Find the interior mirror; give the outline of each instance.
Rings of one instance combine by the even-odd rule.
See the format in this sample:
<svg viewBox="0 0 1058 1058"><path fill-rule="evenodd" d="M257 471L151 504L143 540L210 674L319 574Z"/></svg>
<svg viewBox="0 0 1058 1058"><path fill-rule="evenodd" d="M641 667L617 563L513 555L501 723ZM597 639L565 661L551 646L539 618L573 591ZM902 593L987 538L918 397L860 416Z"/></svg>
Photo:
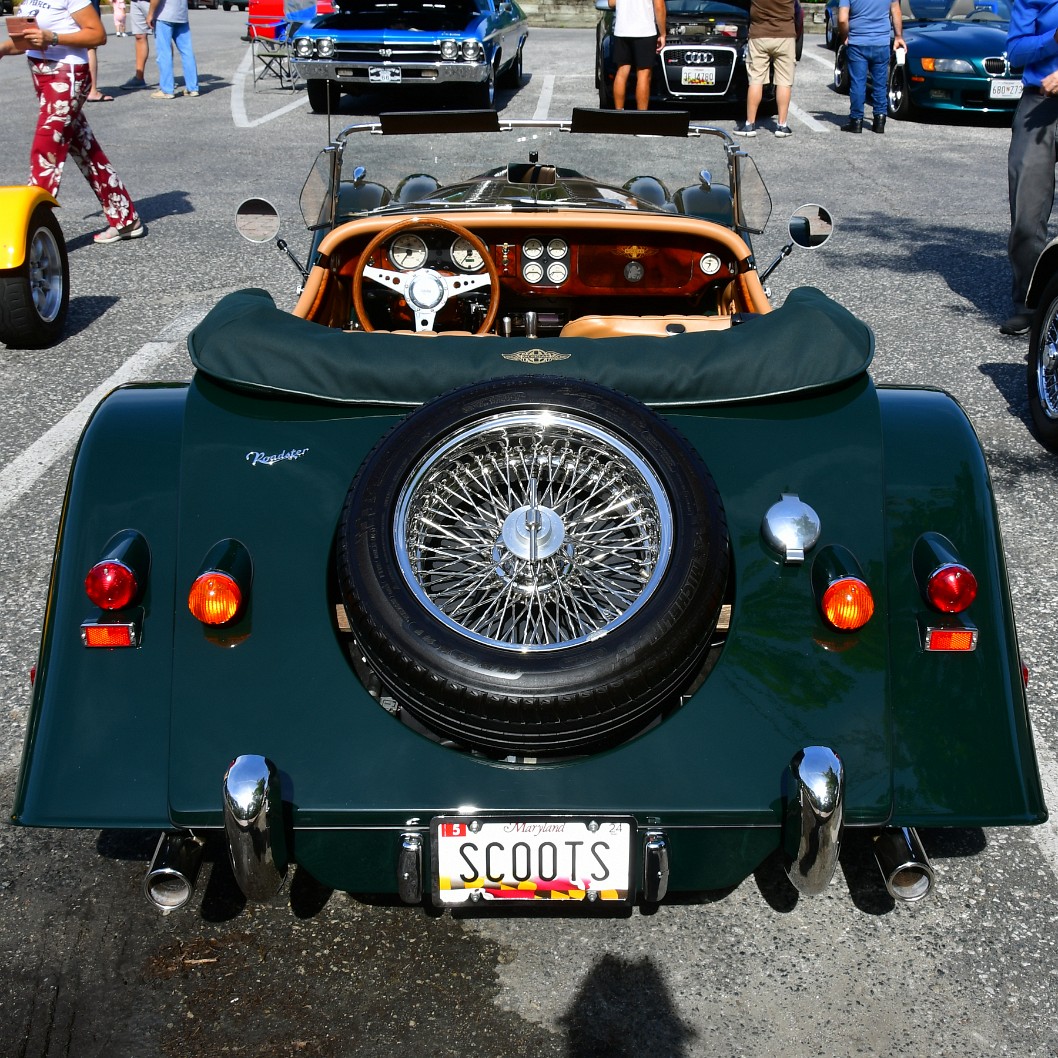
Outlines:
<svg viewBox="0 0 1058 1058"><path fill-rule="evenodd" d="M833 220L829 210L817 204L806 204L795 210L790 219L789 230L791 239L796 245L807 248L815 248L826 242L833 233Z"/></svg>
<svg viewBox="0 0 1058 1058"><path fill-rule="evenodd" d="M557 170L555 166L530 162L526 163L513 161L508 164L507 171L507 179L509 183L520 184L553 185L557 183Z"/></svg>
<svg viewBox="0 0 1058 1058"><path fill-rule="evenodd" d="M280 226L278 210L267 200L260 198L252 198L243 202L238 208L236 218L236 227L239 233L250 242L263 243L271 241L278 233Z"/></svg>

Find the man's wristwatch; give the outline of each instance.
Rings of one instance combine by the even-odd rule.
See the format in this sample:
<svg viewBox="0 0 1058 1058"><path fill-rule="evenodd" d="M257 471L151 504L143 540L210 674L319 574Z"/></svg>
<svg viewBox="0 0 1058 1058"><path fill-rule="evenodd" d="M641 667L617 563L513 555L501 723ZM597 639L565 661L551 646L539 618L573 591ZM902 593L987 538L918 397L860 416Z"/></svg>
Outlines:
<svg viewBox="0 0 1058 1058"><path fill-rule="evenodd" d="M53 46L57 46L59 42L59 36L57 32L53 30L52 34L51 45Z"/></svg>

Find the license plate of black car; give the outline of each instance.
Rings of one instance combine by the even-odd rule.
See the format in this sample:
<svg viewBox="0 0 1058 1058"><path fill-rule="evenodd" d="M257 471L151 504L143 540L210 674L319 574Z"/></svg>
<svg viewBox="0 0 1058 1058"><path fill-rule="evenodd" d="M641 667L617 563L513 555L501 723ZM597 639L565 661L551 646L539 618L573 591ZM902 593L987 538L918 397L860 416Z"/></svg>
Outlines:
<svg viewBox="0 0 1058 1058"><path fill-rule="evenodd" d="M583 901L595 903L628 903L635 897L631 879L635 821L626 817L585 818L557 817L459 817L436 817L432 822L432 892L436 905L455 906L481 901Z"/></svg>
<svg viewBox="0 0 1058 1058"><path fill-rule="evenodd" d="M685 86L714 86L716 79L715 67L695 66L682 66L681 84Z"/></svg>
<svg viewBox="0 0 1058 1058"><path fill-rule="evenodd" d="M398 67L382 67L370 66L368 69L369 82L376 83L387 83L400 82L402 78L402 70Z"/></svg>

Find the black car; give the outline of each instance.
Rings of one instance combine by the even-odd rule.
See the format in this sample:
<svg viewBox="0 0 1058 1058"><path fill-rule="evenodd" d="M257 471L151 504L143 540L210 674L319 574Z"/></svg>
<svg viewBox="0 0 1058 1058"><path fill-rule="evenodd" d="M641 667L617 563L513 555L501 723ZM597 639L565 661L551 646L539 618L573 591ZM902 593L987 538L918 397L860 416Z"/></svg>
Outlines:
<svg viewBox="0 0 1058 1058"><path fill-rule="evenodd" d="M651 99L668 103L729 103L743 100L746 95L747 79L745 62L749 28L749 0L667 0L667 35L664 48L657 57L651 82ZM596 8L604 13L597 26L595 79L601 108L613 108L613 84L616 67L612 58L614 11L605 0L596 0ZM803 14L800 4L795 3L797 37L796 58L800 60L803 44Z"/></svg>

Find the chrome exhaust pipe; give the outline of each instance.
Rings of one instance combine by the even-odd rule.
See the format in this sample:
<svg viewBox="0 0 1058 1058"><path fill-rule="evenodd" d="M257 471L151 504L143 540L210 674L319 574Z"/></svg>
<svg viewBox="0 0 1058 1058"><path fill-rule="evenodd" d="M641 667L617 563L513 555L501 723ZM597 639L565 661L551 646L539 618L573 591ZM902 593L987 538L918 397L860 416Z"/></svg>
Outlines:
<svg viewBox="0 0 1058 1058"><path fill-rule="evenodd" d="M888 892L896 901L913 902L924 899L931 891L935 882L935 874L916 831L911 827L885 829L874 836L874 854Z"/></svg>
<svg viewBox="0 0 1058 1058"><path fill-rule="evenodd" d="M189 835L162 832L144 879L144 891L147 898L154 906L166 913L183 907L190 899L193 894L202 858L204 842Z"/></svg>

